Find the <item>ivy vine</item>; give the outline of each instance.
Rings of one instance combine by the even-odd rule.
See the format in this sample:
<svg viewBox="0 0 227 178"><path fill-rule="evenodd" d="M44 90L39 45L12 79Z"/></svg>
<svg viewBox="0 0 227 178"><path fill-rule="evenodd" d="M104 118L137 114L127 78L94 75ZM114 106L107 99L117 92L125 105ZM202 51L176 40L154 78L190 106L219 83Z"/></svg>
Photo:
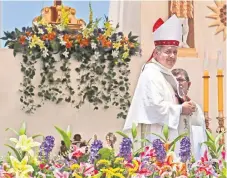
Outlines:
<svg viewBox="0 0 227 178"><path fill-rule="evenodd" d="M119 26L113 27L107 17L102 28L99 27L99 20L91 21L87 26L80 30L69 30L67 26L47 24L42 18L31 27L23 28L21 31L17 29L12 32L4 32L5 36L0 39L6 40L6 46L13 50L14 56L18 53L22 54L23 59L21 62L21 71L23 74L23 79L20 90L21 94L20 100L23 105L22 109L28 113L32 113L38 108L42 106L47 100L58 104L62 102L71 103L72 106L79 109L85 102L91 103L95 110L101 107L107 109L112 105L120 109L117 118L125 118L129 107L131 97L129 93L129 89L130 83L128 78L130 73L129 67L129 63L132 57L140 54L140 47L136 37L131 34L125 35L117 30ZM78 62L78 66L73 69L72 61ZM41 79L37 87L34 80ZM76 75L72 75L75 71ZM39 76L35 75L39 72ZM79 84L75 87L75 83Z"/></svg>

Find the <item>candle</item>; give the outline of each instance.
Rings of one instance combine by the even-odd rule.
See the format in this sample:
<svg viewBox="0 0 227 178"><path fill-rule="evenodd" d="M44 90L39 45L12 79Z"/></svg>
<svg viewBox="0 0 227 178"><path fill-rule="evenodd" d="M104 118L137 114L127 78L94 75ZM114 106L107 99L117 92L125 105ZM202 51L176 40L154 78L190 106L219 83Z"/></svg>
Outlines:
<svg viewBox="0 0 227 178"><path fill-rule="evenodd" d="M224 75L223 77L222 62L222 55L221 51L218 51L218 64L217 68L218 66L217 73L217 77L218 93L218 111L221 112L223 111L223 79Z"/></svg>
<svg viewBox="0 0 227 178"><path fill-rule="evenodd" d="M208 114L209 110L209 77L210 79L208 68L209 59L208 58L208 54L207 50L205 50L204 59L204 67L203 80L204 78L203 82L204 86L203 87L203 102L204 100L203 104L204 112L207 112Z"/></svg>
<svg viewBox="0 0 227 178"><path fill-rule="evenodd" d="M209 71L207 70L205 70L203 75L204 81L204 92L203 90L204 96L204 105L203 103L204 108L204 112L209 112Z"/></svg>

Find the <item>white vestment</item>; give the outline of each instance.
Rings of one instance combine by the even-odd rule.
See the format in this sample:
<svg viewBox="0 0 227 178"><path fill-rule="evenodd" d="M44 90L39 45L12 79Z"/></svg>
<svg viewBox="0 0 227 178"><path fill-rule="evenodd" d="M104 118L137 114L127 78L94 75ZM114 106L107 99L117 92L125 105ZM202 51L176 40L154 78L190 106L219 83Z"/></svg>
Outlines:
<svg viewBox="0 0 227 178"><path fill-rule="evenodd" d="M164 67L153 59L151 60L154 62L145 65L142 72L141 72L129 110L123 130L131 129L133 122L140 128L141 124L145 125L145 132L150 133L152 132L162 136L162 129L164 124L169 126L169 142L179 136L179 131L184 130L184 125L181 121L181 110L182 106L178 104L175 95L176 91L178 94L178 83L175 78L172 74L171 71ZM150 134L146 134L146 138L152 141L157 138L159 138L154 135ZM176 152L180 151L179 150L179 143L176 147Z"/></svg>

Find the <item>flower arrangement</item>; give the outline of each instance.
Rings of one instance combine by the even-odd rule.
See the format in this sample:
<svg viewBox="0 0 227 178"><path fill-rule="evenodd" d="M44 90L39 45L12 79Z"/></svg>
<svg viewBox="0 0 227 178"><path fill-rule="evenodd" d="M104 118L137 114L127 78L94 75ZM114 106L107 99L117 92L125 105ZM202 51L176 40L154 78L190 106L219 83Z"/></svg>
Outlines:
<svg viewBox="0 0 227 178"><path fill-rule="evenodd" d="M154 178L188 178L215 177L222 178L226 177L226 170L227 168L225 159L226 157L225 152L222 148L217 158L212 157L207 150L199 161L195 161L191 158L190 149L190 141L187 136L182 135L171 143L170 143L161 139L165 139L168 140L168 137L160 137L147 145L136 151L134 149L134 142L144 142L145 140L138 140L135 127L134 125L132 129L133 137L131 140L125 133L116 132L123 136L123 139L120 148L119 153L116 153L114 149L109 147L103 147L103 142L95 138L91 145L85 146L86 148L71 144L70 140L71 132L69 128L65 131L57 127L55 127L62 137L66 144L68 149L64 156L60 155L56 156L51 155L55 140L54 137L50 136L43 137L43 142L41 143L34 141L38 135L29 138L26 134L26 127L24 123L19 132L15 132L18 138L11 138L10 140L13 145L6 145L15 153L8 152L8 154L0 163L1 167L0 172L0 177L5 178L30 178L34 177L39 178L74 178L104 178L102 177L113 178L145 177ZM175 154L173 147L171 148L170 144L174 144L180 139L180 152L179 156ZM164 131L166 136L168 136L168 127L165 126ZM210 139L208 142L213 143ZM221 137L217 137L216 141Z"/></svg>
<svg viewBox="0 0 227 178"><path fill-rule="evenodd" d="M5 45L14 51L14 55L20 53L23 57L21 64L21 71L23 74L23 79L20 90L21 94L20 100L23 105L23 109L28 113L32 113L38 108L42 106L47 100L57 104L65 101L69 103L74 107L79 108L87 101L94 105L94 109L99 109L100 104L104 109L108 109L112 105L117 107L121 110L117 116L119 118L125 118L130 102L129 85L130 85L128 77L130 73L129 67L129 63L132 57L140 54L140 45L137 39L138 37L131 34L126 35L118 30L119 26L113 26L110 20L106 16L103 26L99 27L100 19L93 20L93 13L90 6L90 22L80 30L70 30L67 26L68 22L67 17L69 17L62 6L62 19L58 20L60 24L56 25L46 23L44 19L40 16L38 21L33 23L33 27L24 27L21 31L16 28L13 32L4 32L5 36L0 39L6 40ZM38 71L40 78L40 82L36 86L34 80ZM41 65L41 70L37 69L37 63ZM73 85L77 81L77 87ZM79 66L75 67L78 62Z"/></svg>

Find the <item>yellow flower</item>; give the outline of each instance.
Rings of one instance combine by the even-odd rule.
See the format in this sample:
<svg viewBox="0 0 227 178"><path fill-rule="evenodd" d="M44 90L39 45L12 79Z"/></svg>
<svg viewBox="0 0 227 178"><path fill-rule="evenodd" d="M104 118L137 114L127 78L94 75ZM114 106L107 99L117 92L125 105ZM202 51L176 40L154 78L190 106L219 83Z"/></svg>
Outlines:
<svg viewBox="0 0 227 178"><path fill-rule="evenodd" d="M129 51L129 49L127 45L124 45L124 49L125 51Z"/></svg>
<svg viewBox="0 0 227 178"><path fill-rule="evenodd" d="M122 46L120 42L116 43L113 43L113 47L114 49L118 49Z"/></svg>
<svg viewBox="0 0 227 178"><path fill-rule="evenodd" d="M101 172L105 173L107 178L115 177L124 178L123 174L121 173L125 170L124 169L118 168L110 168L106 169L101 169Z"/></svg>
<svg viewBox="0 0 227 178"><path fill-rule="evenodd" d="M116 164L124 161L124 158L122 157L117 157L114 162Z"/></svg>
<svg viewBox="0 0 227 178"><path fill-rule="evenodd" d="M105 28L108 29L112 28L111 25L112 24L108 21L104 23Z"/></svg>
<svg viewBox="0 0 227 178"><path fill-rule="evenodd" d="M133 168L129 168L128 170L130 175L134 174L137 170L138 170L139 166L138 162L136 160L132 160L132 162L134 166Z"/></svg>
<svg viewBox="0 0 227 178"><path fill-rule="evenodd" d="M14 142L16 144L15 148L18 149L23 150L21 151L28 152L33 158L34 154L34 151L31 149L34 147L40 146L40 143L38 142L34 142L32 138L33 137L29 137L29 139L26 135L22 135L18 138L20 139L18 140L15 138L10 138L10 141Z"/></svg>
<svg viewBox="0 0 227 178"><path fill-rule="evenodd" d="M123 60L127 58L129 56L129 52L127 51L125 52L124 52L122 57L123 59Z"/></svg>
<svg viewBox="0 0 227 178"><path fill-rule="evenodd" d="M38 37L35 35L33 35L31 39L31 41L29 47L32 48L36 46L37 44L41 49L45 48L44 42Z"/></svg>
<svg viewBox="0 0 227 178"><path fill-rule="evenodd" d="M11 156L10 157L10 161L11 159L12 168L7 172L15 174L15 177L18 178L28 178L31 176L29 175L27 174L30 173L34 171L33 167L31 165L27 165L28 159L28 158L26 155L21 162L16 159L15 157Z"/></svg>
<svg viewBox="0 0 227 178"><path fill-rule="evenodd" d="M48 24L46 30L49 32L47 33L51 33L53 29L51 24Z"/></svg>
<svg viewBox="0 0 227 178"><path fill-rule="evenodd" d="M74 172L72 176L76 178L84 178L78 174Z"/></svg>
<svg viewBox="0 0 227 178"><path fill-rule="evenodd" d="M108 166L111 165L110 161L102 159L103 160L99 160L97 163L97 165L104 165Z"/></svg>
<svg viewBox="0 0 227 178"><path fill-rule="evenodd" d="M73 164L73 166L72 164L70 168L72 169L70 170L74 170L77 169L81 166L77 164Z"/></svg>
<svg viewBox="0 0 227 178"><path fill-rule="evenodd" d="M69 12L65 10L65 8L66 7L62 6L61 11L61 25L63 26L67 26L69 23Z"/></svg>
<svg viewBox="0 0 227 178"><path fill-rule="evenodd" d="M113 30L111 29L107 29L104 34L105 37L110 37L112 33Z"/></svg>

